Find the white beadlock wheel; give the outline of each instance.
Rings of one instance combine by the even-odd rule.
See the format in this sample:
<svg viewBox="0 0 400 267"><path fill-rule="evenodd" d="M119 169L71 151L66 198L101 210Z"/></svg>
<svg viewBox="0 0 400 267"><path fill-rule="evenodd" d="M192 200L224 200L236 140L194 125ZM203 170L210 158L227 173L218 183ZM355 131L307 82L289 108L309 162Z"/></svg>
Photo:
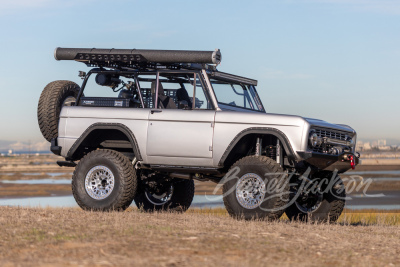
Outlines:
<svg viewBox="0 0 400 267"><path fill-rule="evenodd" d="M262 178L258 175L254 173L249 173L242 176L238 181L236 187L236 197L239 203L243 208L250 209L254 209L260 206L264 200L265 192L265 184Z"/></svg>
<svg viewBox="0 0 400 267"><path fill-rule="evenodd" d="M229 214L234 218L247 220L256 219L261 219L274 220L279 219L284 212L289 195L289 187L287 181L287 174L273 159L263 156L248 156L239 160L233 165L228 173L234 173L231 177L227 176L223 178L226 180L223 186L223 196L224 204ZM266 183L270 181L274 182L275 186L273 189L265 190L267 186Z"/></svg>
<svg viewBox="0 0 400 267"><path fill-rule="evenodd" d="M99 149L91 152L81 159L74 172L72 183L72 190L74 198L80 207L85 210L108 211L116 210L118 211L125 210L132 202L135 196L137 189L137 181L136 172L129 159L117 151L105 149Z"/></svg>
<svg viewBox="0 0 400 267"><path fill-rule="evenodd" d="M107 198L112 192L114 188L115 181L114 176L111 170L104 166L95 166L89 171L85 178L85 187L86 191L90 197L97 200L101 200Z"/></svg>

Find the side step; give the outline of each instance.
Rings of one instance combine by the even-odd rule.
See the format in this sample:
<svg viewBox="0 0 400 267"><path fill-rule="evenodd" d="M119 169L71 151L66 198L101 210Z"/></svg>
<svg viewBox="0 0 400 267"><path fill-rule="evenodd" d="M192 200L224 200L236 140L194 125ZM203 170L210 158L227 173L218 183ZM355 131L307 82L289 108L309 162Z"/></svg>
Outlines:
<svg viewBox="0 0 400 267"><path fill-rule="evenodd" d="M77 164L75 162L69 161L57 161L57 164L61 167L65 166L66 167L76 167Z"/></svg>

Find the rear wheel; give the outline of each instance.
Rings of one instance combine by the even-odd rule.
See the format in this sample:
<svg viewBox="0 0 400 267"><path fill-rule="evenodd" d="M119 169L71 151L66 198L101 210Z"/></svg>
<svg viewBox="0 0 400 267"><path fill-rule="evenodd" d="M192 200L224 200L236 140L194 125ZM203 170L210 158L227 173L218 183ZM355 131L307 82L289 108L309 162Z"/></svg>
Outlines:
<svg viewBox="0 0 400 267"><path fill-rule="evenodd" d="M171 181L165 181L154 183L143 183L140 188L134 200L138 208L148 212L165 210L183 212L187 210L190 206L193 200L194 196L195 188L193 180L179 179L174 179Z"/></svg>
<svg viewBox="0 0 400 267"><path fill-rule="evenodd" d="M73 175L72 186L73 196L80 207L85 210L109 211L114 210L125 210L132 202L136 192L137 184L136 173L129 159L117 151L109 150L95 150L86 155L77 165Z"/></svg>
<svg viewBox="0 0 400 267"><path fill-rule="evenodd" d="M71 81L59 80L50 83L44 88L42 92L39 100L37 113L39 126L41 132L45 139L50 142L54 138L58 138L58 129L59 117L62 107L70 105L75 102L80 88L77 84Z"/></svg>
<svg viewBox="0 0 400 267"><path fill-rule="evenodd" d="M251 219L263 219L274 220L279 219L284 212L285 206L288 200L289 187L287 181L287 175L280 166L273 159L263 156L249 156L241 159L234 164L228 173L223 179L226 179L223 186L223 198L225 206L229 214L234 218L250 220Z"/></svg>

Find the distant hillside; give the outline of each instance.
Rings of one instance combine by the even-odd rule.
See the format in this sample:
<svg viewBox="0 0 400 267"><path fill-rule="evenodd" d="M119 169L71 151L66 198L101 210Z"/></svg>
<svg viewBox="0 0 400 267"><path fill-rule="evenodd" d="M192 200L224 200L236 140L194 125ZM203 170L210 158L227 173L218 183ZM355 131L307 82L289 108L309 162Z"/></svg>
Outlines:
<svg viewBox="0 0 400 267"><path fill-rule="evenodd" d="M29 152L27 151L36 152L45 151L49 151L50 145L50 143L44 140L45 141L37 142L30 142L32 143L26 142L12 141L0 140L0 152L3 153L10 151L8 150L13 150L13 152L19 152L24 151Z"/></svg>

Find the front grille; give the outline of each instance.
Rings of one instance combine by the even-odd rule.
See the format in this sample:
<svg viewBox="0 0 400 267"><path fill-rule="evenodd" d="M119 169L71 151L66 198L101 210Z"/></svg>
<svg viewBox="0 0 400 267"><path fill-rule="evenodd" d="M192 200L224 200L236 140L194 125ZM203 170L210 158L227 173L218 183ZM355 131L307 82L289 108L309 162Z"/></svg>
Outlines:
<svg viewBox="0 0 400 267"><path fill-rule="evenodd" d="M347 135L343 133L339 132L336 132L329 130L315 129L316 132L319 137L325 137L335 139L346 141L346 139Z"/></svg>
<svg viewBox="0 0 400 267"><path fill-rule="evenodd" d="M349 134L337 131L325 129L313 129L319 137L323 138L324 137L343 141L347 141L347 139L349 136ZM312 148L313 153L314 152L323 153L330 153L328 152L332 145L328 145L326 146L326 150L325 152L322 145L317 145L316 147Z"/></svg>

